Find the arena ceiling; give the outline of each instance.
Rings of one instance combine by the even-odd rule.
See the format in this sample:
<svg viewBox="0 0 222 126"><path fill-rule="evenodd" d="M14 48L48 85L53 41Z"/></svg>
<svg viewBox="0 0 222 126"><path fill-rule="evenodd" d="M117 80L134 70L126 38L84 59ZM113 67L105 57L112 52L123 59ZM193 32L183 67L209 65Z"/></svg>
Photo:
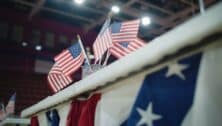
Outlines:
<svg viewBox="0 0 222 126"><path fill-rule="evenodd" d="M120 8L120 13L113 15L112 20L115 21L122 21L140 18L145 15L149 16L153 22L149 26L140 28L139 36L144 39L148 41L162 34L178 25L187 20L195 14L199 12L199 7L198 0L85 0L84 4L78 5L72 0L4 0L6 5L28 13L29 13L30 20L33 16L38 15L48 18L50 18L64 22L68 24L75 25L82 27L86 32L90 30L94 30L98 31L106 18L109 12L112 5L118 5ZM206 8L218 2L218 0L203 0Z"/></svg>

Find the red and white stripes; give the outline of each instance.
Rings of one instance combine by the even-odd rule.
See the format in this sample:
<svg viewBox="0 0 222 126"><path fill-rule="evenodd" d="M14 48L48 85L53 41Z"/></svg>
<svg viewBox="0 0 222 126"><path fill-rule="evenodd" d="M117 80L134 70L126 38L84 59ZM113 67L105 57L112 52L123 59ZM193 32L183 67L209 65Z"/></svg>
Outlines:
<svg viewBox="0 0 222 126"><path fill-rule="evenodd" d="M106 50L112 46L112 40L110 30L108 27L104 32L103 34L99 34L95 41L93 45L93 49L95 58L95 61L97 61L102 58L103 54L107 51Z"/></svg>
<svg viewBox="0 0 222 126"><path fill-rule="evenodd" d="M47 79L51 88L54 91L52 92L57 92L62 89L68 85L74 80L69 76L80 68L84 61L84 55L82 51L80 49L79 51L79 46L77 44L70 47L70 48L64 51L58 55L54 58L55 62L55 63L51 69L48 75Z"/></svg>
<svg viewBox="0 0 222 126"><path fill-rule="evenodd" d="M82 53L74 59L72 55L69 51L70 50L66 50L64 51L60 54L54 58L55 61L61 70L65 75L69 75L74 72L78 70L78 69L82 64L84 61L84 57L83 53Z"/></svg>
<svg viewBox="0 0 222 126"><path fill-rule="evenodd" d="M138 39L133 40L131 43L130 41L127 47L123 47L120 43L114 43L112 47L110 49L111 55L112 53L115 57L119 58L123 58L121 57L125 56L130 53L140 48L145 45L145 42L144 41L137 38Z"/></svg>
<svg viewBox="0 0 222 126"><path fill-rule="evenodd" d="M48 75L47 79L51 88L54 91L52 92L56 92L62 89L68 85L72 82L72 78L68 75L64 75L64 74L61 70L57 64L54 64L52 68Z"/></svg>
<svg viewBox="0 0 222 126"><path fill-rule="evenodd" d="M113 43L120 42L128 42L132 41L136 38L137 38L138 31L139 29L139 25L140 21L138 20L134 20L132 21L128 21L121 23L121 27L119 32L117 33L111 33L112 35L112 39Z"/></svg>

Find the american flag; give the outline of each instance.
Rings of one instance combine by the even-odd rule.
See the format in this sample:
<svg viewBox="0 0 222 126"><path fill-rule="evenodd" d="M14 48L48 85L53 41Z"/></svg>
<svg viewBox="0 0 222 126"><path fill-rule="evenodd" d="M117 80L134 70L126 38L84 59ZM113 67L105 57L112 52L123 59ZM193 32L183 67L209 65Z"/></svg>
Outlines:
<svg viewBox="0 0 222 126"><path fill-rule="evenodd" d="M136 38L136 39L130 42L122 42L114 43L112 47L110 49L111 54L118 58L120 58L140 48L145 45L145 42L142 40L138 38Z"/></svg>
<svg viewBox="0 0 222 126"><path fill-rule="evenodd" d="M143 82L138 93L137 92L137 97L134 103L131 111L127 120L120 126L184 126L183 122L186 118L193 121L194 116L186 117L191 111L195 113L200 111L199 110L194 112L192 106L197 97L194 98L195 91L197 86L199 74L203 71L199 69L201 57L201 54L196 54L176 62L173 62L166 67L150 74L146 75L143 79L137 82ZM204 107L199 103L205 100L204 95L202 95L207 93L202 93L201 99L198 99L199 106ZM204 115L202 119L205 121L205 119L208 120L206 110L202 109L206 115ZM210 107L208 112L214 110L218 110ZM207 95L208 100L206 100L206 103L209 102L209 95ZM203 126L202 123L200 125L195 125L196 123L193 123L195 126ZM202 91L203 92L209 91L202 87L201 88L206 90ZM209 123L204 126L210 125ZM214 118L215 120L220 118ZM217 115L215 114L209 114L212 115ZM201 87L203 83L201 82ZM207 82L212 82L211 80ZM197 114L199 116L203 116L198 114ZM199 117L196 119L201 119ZM209 88L209 84L207 87ZM191 124L187 126L191 126ZM209 106L209 104L206 105Z"/></svg>
<svg viewBox="0 0 222 126"><path fill-rule="evenodd" d="M12 114L14 114L15 105L16 93L14 93L11 97L6 107L6 113L7 115Z"/></svg>
<svg viewBox="0 0 222 126"><path fill-rule="evenodd" d="M4 108L4 104L0 103L0 122L2 119L3 121L6 116L6 114Z"/></svg>
<svg viewBox="0 0 222 126"><path fill-rule="evenodd" d="M100 59L101 59L103 55L110 46L111 48L112 42L112 40L110 30L109 28L110 24L110 18L108 18L103 25L103 26L100 31L100 32L97 37L93 45L93 49L95 58L95 62L96 62Z"/></svg>
<svg viewBox="0 0 222 126"><path fill-rule="evenodd" d="M74 44L69 48L61 53L62 54L57 55L54 59L56 63L59 67L65 76L70 75L72 73L73 73L78 70L83 63L84 61L84 57L83 53L79 44L79 42L77 42Z"/></svg>
<svg viewBox="0 0 222 126"><path fill-rule="evenodd" d="M62 89L68 85L73 81L71 77L68 75L64 75L63 73L57 64L54 64L48 75L47 80L48 78L49 85L53 91L53 92L57 92Z"/></svg>
<svg viewBox="0 0 222 126"><path fill-rule="evenodd" d="M120 42L128 42L132 41L137 38L137 37L139 26L140 21L138 20L134 20L132 21L120 22L116 22L111 25L111 31L112 39L113 43Z"/></svg>
<svg viewBox="0 0 222 126"><path fill-rule="evenodd" d="M84 55L81 49L79 42L77 42L74 44L69 48L58 55L54 58L55 62L49 73L47 78L49 85L53 91L53 92L57 92L62 89L68 85L73 81L71 77L70 76L71 73L73 73L78 70L83 63L84 61Z"/></svg>

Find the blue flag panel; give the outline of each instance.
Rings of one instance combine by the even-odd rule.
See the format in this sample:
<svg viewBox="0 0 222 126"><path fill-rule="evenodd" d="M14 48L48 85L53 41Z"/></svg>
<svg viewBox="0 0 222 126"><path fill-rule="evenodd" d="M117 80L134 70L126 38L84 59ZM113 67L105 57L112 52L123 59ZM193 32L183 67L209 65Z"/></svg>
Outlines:
<svg viewBox="0 0 222 126"><path fill-rule="evenodd" d="M201 54L198 54L193 56L171 64L167 67L159 71L152 74L146 76L144 80L140 90L138 94L137 99L134 104L129 117L121 126L180 126L185 116L188 112L189 108L191 108L193 100L199 65L200 64Z"/></svg>
<svg viewBox="0 0 222 126"><path fill-rule="evenodd" d="M57 110L56 109L52 109L54 110L48 111L46 112L46 116L48 121L48 125L51 126L59 126L60 118Z"/></svg>
<svg viewBox="0 0 222 126"><path fill-rule="evenodd" d="M73 59L74 59L79 56L81 52L81 48L79 42L76 42L76 43L72 45L69 49L70 52L73 57Z"/></svg>
<svg viewBox="0 0 222 126"><path fill-rule="evenodd" d="M123 25L119 22L114 22L111 26L111 33L119 33L121 28L121 25Z"/></svg>

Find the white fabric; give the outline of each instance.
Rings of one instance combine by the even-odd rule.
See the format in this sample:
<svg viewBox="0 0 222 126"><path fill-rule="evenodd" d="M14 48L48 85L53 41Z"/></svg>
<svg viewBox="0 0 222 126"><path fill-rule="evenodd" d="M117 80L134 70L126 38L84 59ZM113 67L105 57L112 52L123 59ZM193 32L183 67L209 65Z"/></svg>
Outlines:
<svg viewBox="0 0 222 126"><path fill-rule="evenodd" d="M111 87L109 87L109 89L104 90L102 94L101 99L98 103L96 108L95 121L95 126L117 126L124 122L128 116L130 112L137 95L139 89L144 79L145 74L140 74L135 76L134 76L125 80L121 81L115 85Z"/></svg>
<svg viewBox="0 0 222 126"><path fill-rule="evenodd" d="M40 113L36 116L38 116L39 126L48 126L48 122L46 117L45 112L41 112L43 113Z"/></svg>
<svg viewBox="0 0 222 126"><path fill-rule="evenodd" d="M185 119L182 125L183 126L221 126L222 124L222 72L222 48L218 48L220 49L214 49L206 52L203 57L202 59L198 77L193 107L191 109L189 113Z"/></svg>
<svg viewBox="0 0 222 126"><path fill-rule="evenodd" d="M66 126L67 117L70 110L71 105L69 101L68 103L64 104L61 106L57 108L59 115L60 119L59 126Z"/></svg>

